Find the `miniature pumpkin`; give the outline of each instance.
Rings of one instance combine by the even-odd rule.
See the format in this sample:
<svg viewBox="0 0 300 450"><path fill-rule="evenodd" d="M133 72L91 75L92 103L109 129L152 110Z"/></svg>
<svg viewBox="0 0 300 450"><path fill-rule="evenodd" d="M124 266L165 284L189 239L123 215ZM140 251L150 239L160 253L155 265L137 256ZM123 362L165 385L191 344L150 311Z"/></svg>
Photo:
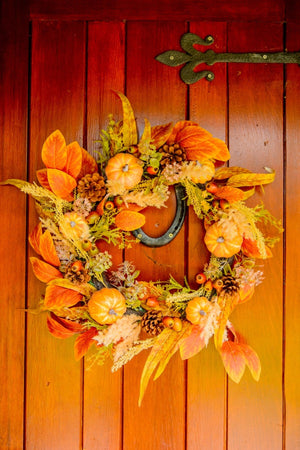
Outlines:
<svg viewBox="0 0 300 450"><path fill-rule="evenodd" d="M141 180L143 173L143 168L140 163L140 160L134 156L130 154L122 153L118 153L113 157L109 160L105 170L108 181L114 181L119 183L126 189L130 189L137 185Z"/></svg>
<svg viewBox="0 0 300 450"><path fill-rule="evenodd" d="M206 318L207 314L211 311L212 307L211 303L206 297L202 296L203 297L195 297L191 300L188 303L186 310L186 316L187 320L193 324L201 324Z"/></svg>
<svg viewBox="0 0 300 450"><path fill-rule="evenodd" d="M88 236L89 232L89 228L87 223L83 216L75 212L69 212L64 214L64 218L60 225L60 229L65 236L67 236L71 233L75 233L78 237L81 237Z"/></svg>
<svg viewBox="0 0 300 450"><path fill-rule="evenodd" d="M94 320L101 324L111 324L115 322L122 317L126 310L126 305L125 298L117 289L113 288L102 288L101 290L94 292L89 301L88 304L89 313Z"/></svg>
<svg viewBox="0 0 300 450"><path fill-rule="evenodd" d="M216 222L208 228L204 237L204 241L208 249L211 253L217 257L223 257L228 258L239 252L243 241L243 237L238 233L235 225L233 224L229 227L225 227Z"/></svg>

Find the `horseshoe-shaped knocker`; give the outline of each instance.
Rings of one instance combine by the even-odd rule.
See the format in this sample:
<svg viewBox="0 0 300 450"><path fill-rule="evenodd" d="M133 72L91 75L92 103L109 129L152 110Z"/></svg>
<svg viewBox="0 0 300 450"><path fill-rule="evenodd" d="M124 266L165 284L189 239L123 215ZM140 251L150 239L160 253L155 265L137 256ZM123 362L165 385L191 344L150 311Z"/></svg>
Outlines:
<svg viewBox="0 0 300 450"><path fill-rule="evenodd" d="M152 247L160 247L165 245L171 242L179 232L183 224L186 215L187 207L185 197L186 196L184 187L178 184L179 185L175 185L176 205L176 213L173 221L171 225L167 231L161 236L156 238L148 236L141 228L137 229L132 232L135 237L142 243L147 246Z"/></svg>

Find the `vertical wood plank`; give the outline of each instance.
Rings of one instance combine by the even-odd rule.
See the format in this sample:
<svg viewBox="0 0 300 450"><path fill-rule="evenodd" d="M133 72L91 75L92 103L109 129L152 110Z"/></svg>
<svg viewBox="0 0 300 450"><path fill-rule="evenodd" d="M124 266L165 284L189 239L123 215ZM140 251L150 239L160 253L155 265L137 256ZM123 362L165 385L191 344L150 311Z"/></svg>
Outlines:
<svg viewBox="0 0 300 450"><path fill-rule="evenodd" d="M33 23L32 46L31 120L30 137L30 180L35 180L35 171L42 167L41 150L43 142L50 133L59 127L68 143L76 140L82 145L85 104L85 27L83 22L41 22ZM74 339L60 340L53 337L47 330L45 318L41 315L36 316L28 314L27 362L26 445L28 449L54 449L79 448L81 444L81 403L82 365L74 360L73 347ZM29 308L35 308L44 289L44 285L35 279L30 267L28 277ZM34 206L31 200L29 215L29 229L32 230L37 221L34 211Z"/></svg>
<svg viewBox="0 0 300 450"><path fill-rule="evenodd" d="M120 103L111 90L124 91L125 45L125 23L112 23L97 22L88 24L88 74L87 97L87 150L97 158L96 152L100 145L96 142L99 138L101 130L106 127L108 114L114 114L120 111ZM122 437L121 419L122 415L122 369L115 374L111 374L111 360L103 366L94 366L88 371L89 364L87 360L84 381L84 448L91 450L96 450L100 449L107 450L120 448ZM112 246L104 246L103 250L107 249L112 256L114 268L122 261L122 251Z"/></svg>
<svg viewBox="0 0 300 450"><path fill-rule="evenodd" d="M24 309L26 305L25 293L26 215L26 197L16 189L12 187L1 187L0 204L1 213L0 218L1 239L0 254L1 263L0 268L1 300L0 331L0 359L1 363L0 380L1 391L0 402L0 449L23 449L24 356L25 316ZM8 0L2 2L0 25L1 34L0 45L0 181L10 178L17 178L26 179L28 88L28 57L29 35L28 2L20 0Z"/></svg>
<svg viewBox="0 0 300 450"><path fill-rule="evenodd" d="M286 221L285 225L286 235L286 308L285 312L286 320L285 382L286 396L286 450L292 450L300 448L300 429L299 425L300 409L300 360L299 356L300 340L300 334L299 330L300 314L299 269L300 265L299 248L300 243L299 234L300 209L300 182L299 178L300 156L299 151L300 137L299 128L300 106L300 80L299 67L295 65L288 65L287 69L286 90L286 147L287 151L286 168ZM289 51L295 51L300 47L299 24L288 24L286 45Z"/></svg>
<svg viewBox="0 0 300 450"><path fill-rule="evenodd" d="M226 424L224 415L226 403L226 390L224 368L212 341L208 347L195 357L188 361L187 420L187 450L195 450L202 448L208 450L223 449ZM227 77L225 64L219 64L212 67L216 79L211 83L203 80L190 87L190 119L209 131L216 137L226 140L227 118ZM189 237L188 274L191 285L198 288L194 281L196 273L202 272L204 264L209 261L209 255L203 242L204 234L203 225L190 207L189 214ZM197 23L191 22L190 31L204 37L212 33L215 43L210 48L217 52L225 52L227 44L227 29L225 23ZM206 51L208 47L204 47L201 51ZM199 70L203 68L199 65ZM212 439L212 430L214 430Z"/></svg>
<svg viewBox="0 0 300 450"><path fill-rule="evenodd" d="M154 60L155 56L169 48L178 48L178 38L185 30L184 23L158 22L134 22L128 24L127 57L127 95L131 102L137 118L140 132L143 130L145 117L150 120L151 125L161 124L184 119L186 104L186 88L180 80L178 74ZM185 445L185 382L184 365L177 356L172 358L164 374L156 382L150 382L141 407L137 406L140 378L144 362L147 356L142 354L125 367L124 390L124 450L130 450L134 448L146 450L162 448L168 448L174 450L183 450ZM173 242L159 249L151 249L141 245L135 247L126 253L126 259L133 261L141 271L141 279L166 280L171 272L175 277L182 279L184 274L184 228ZM148 227L160 230L164 223L170 219L169 214L173 213L171 209L160 212L160 220L152 213L147 215Z"/></svg>
<svg viewBox="0 0 300 450"><path fill-rule="evenodd" d="M282 244L278 244L274 250L274 257L264 263L264 281L256 290L255 296L247 303L238 307L232 316L232 321L237 330L241 332L260 357L262 365L261 380L256 384L247 371L238 386L229 380L228 407L229 420L228 427L228 450L263 448L275 450L282 448L281 438L282 412ZM231 155L231 165L239 165L255 171L263 171L264 165L276 169L276 181L270 186L266 187L264 197L257 195L254 200L256 205L262 199L267 208L278 218L282 217L282 172L283 158L282 149L283 109L282 100L283 94L282 65L240 64L231 64L229 68L229 139ZM278 51L282 49L282 26L278 24L254 24L238 23L229 25L228 50L233 52L246 51Z"/></svg>

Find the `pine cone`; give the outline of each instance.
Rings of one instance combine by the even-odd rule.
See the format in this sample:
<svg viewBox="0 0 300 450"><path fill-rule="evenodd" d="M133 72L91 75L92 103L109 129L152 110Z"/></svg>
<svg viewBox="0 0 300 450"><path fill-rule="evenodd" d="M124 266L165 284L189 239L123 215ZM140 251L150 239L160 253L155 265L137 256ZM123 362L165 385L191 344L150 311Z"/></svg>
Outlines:
<svg viewBox="0 0 300 450"><path fill-rule="evenodd" d="M90 276L86 270L82 265L78 265L78 261L74 263L70 263L66 268L65 274L65 278L72 282L73 284L78 285L89 282L91 277Z"/></svg>
<svg viewBox="0 0 300 450"><path fill-rule="evenodd" d="M141 322L142 329L147 333L151 335L156 336L162 332L164 328L163 321L163 316L161 311L150 310L143 315Z"/></svg>
<svg viewBox="0 0 300 450"><path fill-rule="evenodd" d="M181 148L180 148L179 144L167 145L169 144L164 144L159 150L162 154L162 158L160 162L161 166L164 167L171 164L176 163L180 163L186 160L187 159L185 150Z"/></svg>
<svg viewBox="0 0 300 450"><path fill-rule="evenodd" d="M94 202L101 201L104 196L106 192L104 179L99 173L95 172L95 173L86 175L79 180L77 187L78 194L82 197L87 198L89 201Z"/></svg>
<svg viewBox="0 0 300 450"><path fill-rule="evenodd" d="M221 292L228 295L232 295L231 296L237 293L239 289L239 284L231 275L227 275L222 278L223 285L221 289Z"/></svg>

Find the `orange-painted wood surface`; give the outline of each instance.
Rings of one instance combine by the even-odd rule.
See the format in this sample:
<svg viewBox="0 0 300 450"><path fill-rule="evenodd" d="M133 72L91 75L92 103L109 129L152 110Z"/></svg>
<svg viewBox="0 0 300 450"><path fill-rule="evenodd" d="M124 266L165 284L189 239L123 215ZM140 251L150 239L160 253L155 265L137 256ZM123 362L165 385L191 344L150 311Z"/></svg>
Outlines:
<svg viewBox="0 0 300 450"><path fill-rule="evenodd" d="M121 118L121 105L112 90L123 91L131 101L141 134L147 117L153 125L190 118L228 143L231 153L230 165L241 165L257 172L268 166L276 169L276 182L265 188L265 195L256 194L255 202L262 200L273 214L282 218L285 231L272 259L264 263L265 280L257 289L252 300L236 309L232 318L236 327L257 351L262 361L262 376L257 384L247 373L238 385L228 380L219 357L212 344L186 363L174 356L162 377L149 385L142 406L138 407L139 382L147 352L138 356L121 370L112 375L109 364L89 369L86 361L76 362L73 355L73 340L58 340L48 333L43 314L24 313L26 308L35 309L45 288L33 275L27 258L35 253L26 243L26 236L34 227L37 217L33 203L12 187L1 186L1 226L0 403L0 449L71 450L75 449L126 450L242 450L300 450L300 346L299 249L299 169L300 71L299 66L230 64L214 65L215 80L211 83L203 80L189 87L180 81L177 69L171 69L155 61L155 55L172 48L179 49L179 37L188 30L203 36L211 34L215 37L214 51L224 52L300 50L299 8L294 1L226 2L168 1L140 3L119 0L115 2L75 1L38 1L4 0L2 11L0 124L1 144L0 179L19 178L35 180L35 170L41 167L40 153L43 140L58 127L68 142L76 140L95 156L98 148L97 140L110 112ZM184 226L174 241L166 247L155 249L139 246L125 252L113 249L113 258L115 266L125 258L135 262L145 279L167 279L170 272L181 282L185 275L191 283L208 258L203 243L203 228L190 210ZM154 235L162 233L171 221L175 205L173 196L166 211L147 210L147 233Z"/></svg>

